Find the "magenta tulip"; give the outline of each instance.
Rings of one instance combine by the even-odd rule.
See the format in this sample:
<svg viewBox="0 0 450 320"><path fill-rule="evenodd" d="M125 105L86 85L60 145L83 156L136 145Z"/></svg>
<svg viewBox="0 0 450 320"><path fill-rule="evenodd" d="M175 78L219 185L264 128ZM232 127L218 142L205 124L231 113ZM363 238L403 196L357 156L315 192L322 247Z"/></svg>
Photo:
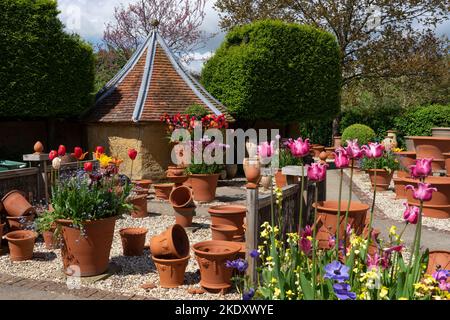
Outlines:
<svg viewBox="0 0 450 320"><path fill-rule="evenodd" d="M346 140L347 146L345 149L347 156L351 159L359 159L364 155L363 150L359 147L358 140L356 139L352 140Z"/></svg>
<svg viewBox="0 0 450 320"><path fill-rule="evenodd" d="M304 140L300 137L296 140L290 139L285 143L286 145L289 149L291 153L294 157L303 157L309 154L310 150L309 138Z"/></svg>
<svg viewBox="0 0 450 320"><path fill-rule="evenodd" d="M431 184L419 182L418 185L418 189L414 188L414 186L410 185L408 185L404 188L407 190L412 190L414 199L422 201L427 201L431 200L433 191L437 191L437 188L433 187L430 187Z"/></svg>
<svg viewBox="0 0 450 320"><path fill-rule="evenodd" d="M311 163L313 164L307 166L307 175L308 179L314 182L319 182L325 180L326 176L326 169L328 166L327 164L317 163Z"/></svg>
<svg viewBox="0 0 450 320"><path fill-rule="evenodd" d="M408 206L410 205L406 202L404 202L403 205L405 206L405 210L403 214L403 219L408 223L413 224L417 224L419 215L419 211L420 211L419 207L415 206Z"/></svg>
<svg viewBox="0 0 450 320"><path fill-rule="evenodd" d="M275 141L271 141L270 144L267 142L263 142L262 144L258 145L258 155L263 158L270 158L275 152Z"/></svg>
<svg viewBox="0 0 450 320"><path fill-rule="evenodd" d="M350 160L344 148L339 148L333 153L335 157L335 159L334 160L336 168L347 168L349 165Z"/></svg>
<svg viewBox="0 0 450 320"><path fill-rule="evenodd" d="M427 158L429 159L418 159L416 160L416 164L414 165L409 166L410 173L413 178L424 178L428 176L432 173L432 169L431 164L433 159L431 158Z"/></svg>
<svg viewBox="0 0 450 320"><path fill-rule="evenodd" d="M369 143L368 146L362 146L362 150L363 150L366 157L371 158L380 158L383 154L384 150L384 146L382 144L376 143Z"/></svg>
<svg viewBox="0 0 450 320"><path fill-rule="evenodd" d="M367 261L367 269L369 270L373 269L377 269L381 259L380 258L377 252L373 256L369 255L368 254Z"/></svg>

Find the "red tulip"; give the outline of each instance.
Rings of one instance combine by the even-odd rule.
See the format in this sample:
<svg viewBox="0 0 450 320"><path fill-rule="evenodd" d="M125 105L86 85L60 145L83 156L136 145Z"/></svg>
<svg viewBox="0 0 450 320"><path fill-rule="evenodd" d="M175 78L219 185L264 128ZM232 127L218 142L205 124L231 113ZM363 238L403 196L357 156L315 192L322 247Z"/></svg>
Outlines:
<svg viewBox="0 0 450 320"><path fill-rule="evenodd" d="M51 150L48 156L50 161L51 161L58 156L58 152L55 150Z"/></svg>
<svg viewBox="0 0 450 320"><path fill-rule="evenodd" d="M312 164L307 166L307 175L308 179L314 182L318 182L323 181L326 177L326 168L329 166L326 164L318 163L314 163Z"/></svg>
<svg viewBox="0 0 450 320"><path fill-rule="evenodd" d="M102 146L97 146L95 150L95 153L100 154L104 154L105 150L104 152L104 147Z"/></svg>
<svg viewBox="0 0 450 320"><path fill-rule="evenodd" d="M128 150L128 155L131 160L135 160L136 156L137 158L137 152L138 154L137 150L136 150L133 148Z"/></svg>
<svg viewBox="0 0 450 320"><path fill-rule="evenodd" d="M428 158L430 159L418 159L416 160L416 164L414 165L409 166L411 176L414 178L424 178L428 176L432 173L432 169L431 165L433 158Z"/></svg>
<svg viewBox="0 0 450 320"><path fill-rule="evenodd" d="M83 153L83 151L81 147L75 147L74 149L74 153L72 154L76 157L74 158L80 159L82 157Z"/></svg>
<svg viewBox="0 0 450 320"><path fill-rule="evenodd" d="M84 163L84 170L87 172L92 172L93 168L93 166L92 162L88 162Z"/></svg>
<svg viewBox="0 0 450 320"><path fill-rule="evenodd" d="M66 153L66 147L64 145L60 145L58 149L58 156L64 156Z"/></svg>

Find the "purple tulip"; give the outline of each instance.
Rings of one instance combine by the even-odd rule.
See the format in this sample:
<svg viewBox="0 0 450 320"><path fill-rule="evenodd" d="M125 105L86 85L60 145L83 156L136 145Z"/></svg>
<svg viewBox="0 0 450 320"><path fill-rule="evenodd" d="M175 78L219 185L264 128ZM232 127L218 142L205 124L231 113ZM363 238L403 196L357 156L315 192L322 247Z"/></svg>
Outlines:
<svg viewBox="0 0 450 320"><path fill-rule="evenodd" d="M298 158L303 157L309 154L310 150L309 138L304 140L300 137L296 140L290 139L285 143L288 148L293 156Z"/></svg>
<svg viewBox="0 0 450 320"><path fill-rule="evenodd" d="M409 206L409 205L406 201L402 203L405 207L405 210L403 214L403 219L408 223L413 224L417 224L420 210L420 208L416 206Z"/></svg>
<svg viewBox="0 0 450 320"><path fill-rule="evenodd" d="M360 147L357 139L353 139L355 140L347 140L346 143L347 143L347 147L345 147L345 149L347 156L351 159L360 159L364 154L363 150Z"/></svg>
<svg viewBox="0 0 450 320"><path fill-rule="evenodd" d="M336 168L347 168L349 165L350 160L344 148L339 148L333 153L335 157L335 159L334 160Z"/></svg>
<svg viewBox="0 0 450 320"><path fill-rule="evenodd" d="M431 164L433 159L431 158L427 158L425 159L418 159L416 160L416 164L414 165L409 166L409 170L412 177L417 179L418 178L424 178L428 176L432 173L432 169Z"/></svg>
<svg viewBox="0 0 450 320"><path fill-rule="evenodd" d="M324 276L325 279L329 279L334 280L338 282L343 282L349 279L349 267L343 264L338 261L334 261L324 267L326 273Z"/></svg>
<svg viewBox="0 0 450 320"><path fill-rule="evenodd" d="M307 175L308 179L314 182L319 182L325 180L326 176L326 169L328 166L327 164L317 163L311 163L313 164L307 166Z"/></svg>
<svg viewBox="0 0 450 320"><path fill-rule="evenodd" d="M345 283L337 283L333 285L334 292L338 299L343 300L354 300L356 299L356 295L355 293L350 291L351 289L350 285Z"/></svg>
<svg viewBox="0 0 450 320"><path fill-rule="evenodd" d="M362 150L363 150L366 157L371 158L380 158L383 154L385 148L382 144L376 143L369 143L368 146L362 146Z"/></svg>
<svg viewBox="0 0 450 320"><path fill-rule="evenodd" d="M407 190L413 190L413 198L417 200L426 201L427 201L431 200L433 190L435 193L438 189L434 187L430 187L431 184L419 182L418 185L418 189L414 188L414 186L410 185L408 185L404 188Z"/></svg>

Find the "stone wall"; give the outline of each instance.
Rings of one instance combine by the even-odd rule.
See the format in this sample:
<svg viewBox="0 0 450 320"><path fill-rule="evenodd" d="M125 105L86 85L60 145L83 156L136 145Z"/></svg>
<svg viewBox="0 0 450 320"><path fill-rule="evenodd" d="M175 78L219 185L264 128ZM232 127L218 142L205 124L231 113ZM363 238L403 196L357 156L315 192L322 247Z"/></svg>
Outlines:
<svg viewBox="0 0 450 320"><path fill-rule="evenodd" d="M127 152L129 148L134 148L138 151L138 155L133 164L133 179L148 178L158 180L165 178L165 171L170 162L170 151L164 125L157 122L149 122L151 123L134 124L130 123L108 124L99 123L87 125L87 137L89 150L95 150L96 145L101 145L106 148L106 152L110 155L116 156L124 160L121 167L121 172L129 176L131 172L131 161L128 157Z"/></svg>

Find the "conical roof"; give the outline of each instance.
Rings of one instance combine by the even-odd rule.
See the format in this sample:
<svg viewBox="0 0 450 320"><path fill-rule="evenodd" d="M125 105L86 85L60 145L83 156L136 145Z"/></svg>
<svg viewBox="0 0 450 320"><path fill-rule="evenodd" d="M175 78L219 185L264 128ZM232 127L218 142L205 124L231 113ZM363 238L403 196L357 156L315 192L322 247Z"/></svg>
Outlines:
<svg viewBox="0 0 450 320"><path fill-rule="evenodd" d="M193 104L203 105L211 113L217 115L224 114L229 122L234 120L226 111L225 106L208 93L196 79L186 72L168 47L163 39L155 29L147 38L121 70L97 93L95 105L86 118L88 122L133 122L160 121L160 117L165 113L172 115L185 112L186 108Z"/></svg>

